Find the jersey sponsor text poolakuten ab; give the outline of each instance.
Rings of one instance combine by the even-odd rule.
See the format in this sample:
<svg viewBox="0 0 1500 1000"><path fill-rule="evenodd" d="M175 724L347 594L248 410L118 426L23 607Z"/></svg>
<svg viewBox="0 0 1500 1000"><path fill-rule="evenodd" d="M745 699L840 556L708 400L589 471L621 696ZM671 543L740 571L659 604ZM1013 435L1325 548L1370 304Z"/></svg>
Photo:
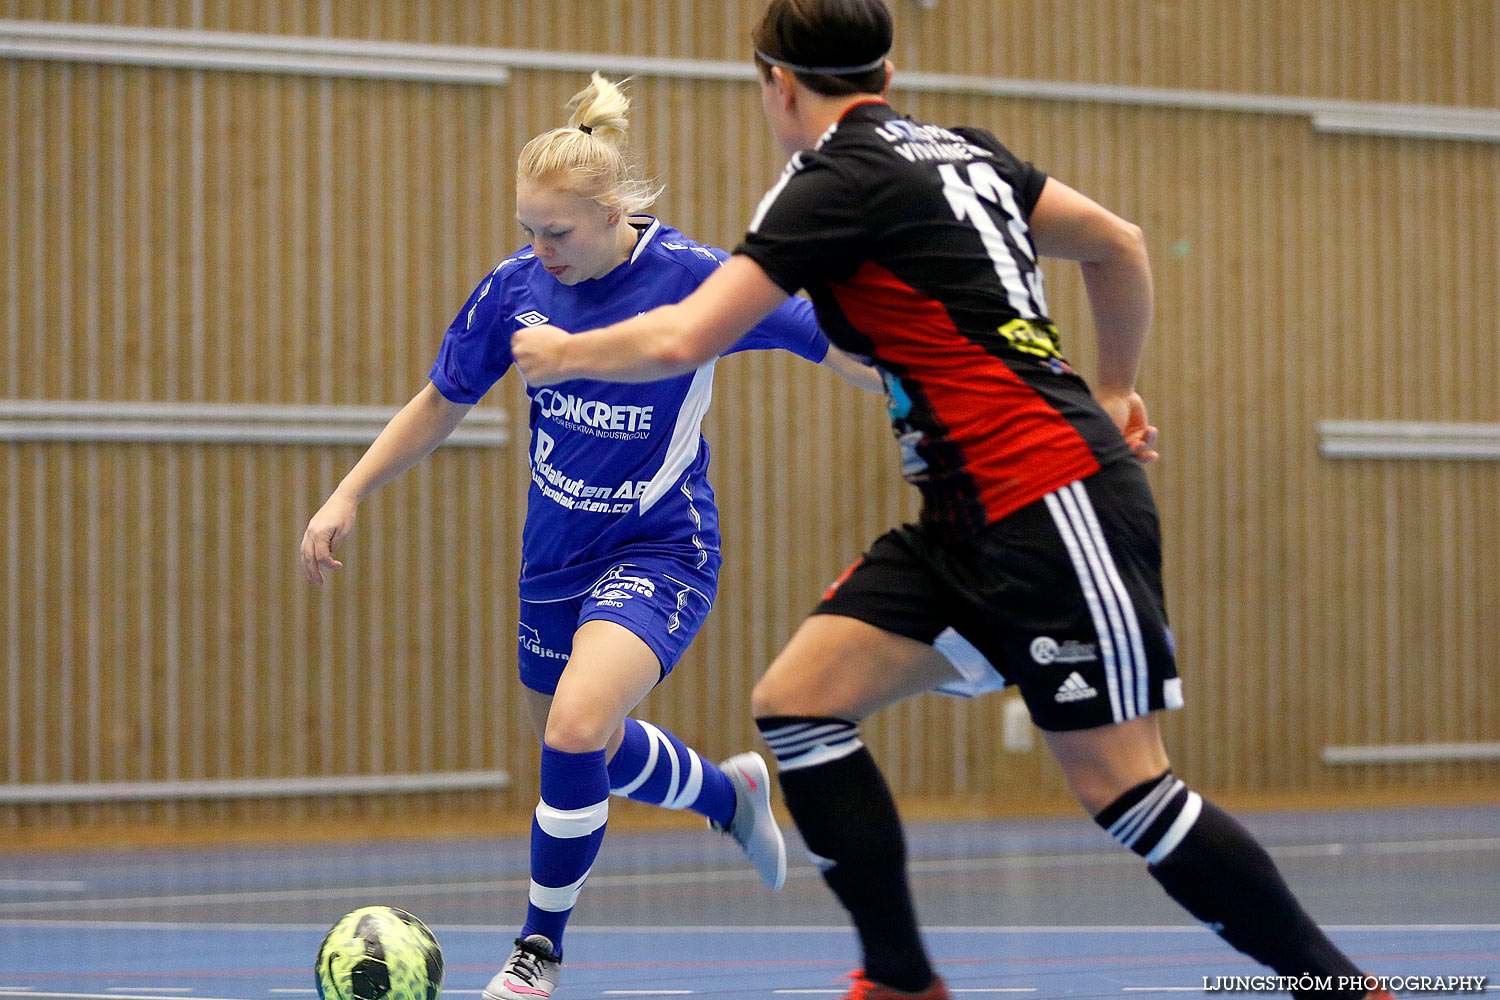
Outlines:
<svg viewBox="0 0 1500 1000"><path fill-rule="evenodd" d="M570 476L547 461L555 443L552 437L539 428L535 433L535 447L532 457L532 480L546 498L570 510L598 513L627 513L650 486L650 480L629 480L615 484L591 484L582 478Z"/></svg>

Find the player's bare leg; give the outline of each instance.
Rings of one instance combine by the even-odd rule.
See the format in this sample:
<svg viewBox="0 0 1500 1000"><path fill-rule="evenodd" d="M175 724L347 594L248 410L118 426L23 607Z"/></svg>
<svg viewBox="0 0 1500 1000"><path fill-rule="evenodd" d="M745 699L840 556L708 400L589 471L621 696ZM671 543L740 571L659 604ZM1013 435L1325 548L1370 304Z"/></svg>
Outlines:
<svg viewBox="0 0 1500 1000"><path fill-rule="evenodd" d="M606 747L621 745L624 719L660 678L660 664L649 646L624 627L608 621L588 621L575 631L570 658L551 697L528 689L527 702L534 726L542 737L540 797L533 824L531 844L531 882L526 919L509 959L484 991L487 1000L546 1000L555 989L560 975L563 932L601 844L607 820L610 788Z"/></svg>
<svg viewBox="0 0 1500 1000"><path fill-rule="evenodd" d="M487 992L493 1000L512 1000L513 994L536 1000L538 990L550 994L560 973L562 934L602 838L610 793L674 809L691 809L707 816L711 824L734 837L770 887L779 888L785 877L785 846L771 813L763 761L755 754L739 756L716 768L670 733L627 716L661 678L661 661L646 642L619 623L595 619L581 624L573 636L571 654L553 696L527 688L524 695L533 726L542 744L542 793L532 834L532 885L526 922L510 959Z"/></svg>

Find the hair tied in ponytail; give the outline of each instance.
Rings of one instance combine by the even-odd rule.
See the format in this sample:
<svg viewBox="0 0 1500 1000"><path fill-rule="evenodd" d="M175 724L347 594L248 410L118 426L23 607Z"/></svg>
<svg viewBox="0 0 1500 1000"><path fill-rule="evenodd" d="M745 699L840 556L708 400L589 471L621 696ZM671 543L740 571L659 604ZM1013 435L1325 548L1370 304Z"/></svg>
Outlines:
<svg viewBox="0 0 1500 1000"><path fill-rule="evenodd" d="M626 216L640 214L658 198L661 188L637 174L626 156L630 101L619 87L596 72L590 75L590 84L567 101L567 123L535 137L523 147L517 163L517 183L537 182L590 199L612 209L619 208ZM580 131L595 141L583 142L576 140Z"/></svg>

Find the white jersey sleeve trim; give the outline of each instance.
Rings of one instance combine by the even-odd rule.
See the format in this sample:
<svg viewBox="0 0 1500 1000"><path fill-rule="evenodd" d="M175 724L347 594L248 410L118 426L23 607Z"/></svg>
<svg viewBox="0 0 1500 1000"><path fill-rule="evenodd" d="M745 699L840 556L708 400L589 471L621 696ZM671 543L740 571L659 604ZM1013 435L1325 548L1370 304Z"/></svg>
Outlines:
<svg viewBox="0 0 1500 1000"><path fill-rule="evenodd" d="M701 424L711 402L713 373L717 358L698 368L680 408L662 467L650 481L639 500L639 512L644 515L664 496L669 492L675 482L697 457L701 436Z"/></svg>

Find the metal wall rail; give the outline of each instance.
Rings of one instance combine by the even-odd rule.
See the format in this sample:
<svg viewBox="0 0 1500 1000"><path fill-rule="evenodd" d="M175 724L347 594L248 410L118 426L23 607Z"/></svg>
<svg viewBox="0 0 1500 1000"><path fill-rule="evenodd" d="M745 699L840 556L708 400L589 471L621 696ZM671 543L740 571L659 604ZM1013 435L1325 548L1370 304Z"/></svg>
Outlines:
<svg viewBox="0 0 1500 1000"><path fill-rule="evenodd" d="M0 442L71 442L368 445L397 411L396 407L322 405L222 404L0 399ZM444 443L459 446L504 446L510 439L508 414L502 410L476 407Z"/></svg>
<svg viewBox="0 0 1500 1000"><path fill-rule="evenodd" d="M502 85L508 81L508 71L495 60L464 58L475 50L454 47L346 39L131 27L110 25L29 21L0 21L0 57L23 59L283 74L487 85Z"/></svg>
<svg viewBox="0 0 1500 1000"><path fill-rule="evenodd" d="M1332 458L1500 460L1500 423L1415 422L1411 421L1323 421L1318 424L1319 448L1322 455Z"/></svg>
<svg viewBox="0 0 1500 1000"><path fill-rule="evenodd" d="M0 785L0 804L40 804L199 800L223 800L323 796L433 793L437 792L503 790L511 785L507 771L437 772L421 774L342 775L293 778L118 782L94 782Z"/></svg>
<svg viewBox="0 0 1500 1000"><path fill-rule="evenodd" d="M28 59L320 75L357 76L483 84L504 84L508 69L571 71L711 80L753 80L755 71L749 61L694 60L622 54L488 48L380 41L140 27L86 23L0 20L0 58ZM900 90L1308 117L1317 131L1491 142L1500 142L1500 109L1335 100L1195 90L911 72L901 72L894 84Z"/></svg>
<svg viewBox="0 0 1500 1000"><path fill-rule="evenodd" d="M1330 458L1383 459L1500 460L1500 423L1415 422L1411 421L1323 421L1318 424L1321 454ZM1500 760L1500 742L1426 742L1401 744L1324 746L1320 758L1325 765L1441 763Z"/></svg>
<svg viewBox="0 0 1500 1000"><path fill-rule="evenodd" d="M1475 742L1445 743L1432 743L1372 745L1328 746L1323 748L1321 758L1325 764L1337 765L1452 762L1465 761L1500 761L1500 742Z"/></svg>

